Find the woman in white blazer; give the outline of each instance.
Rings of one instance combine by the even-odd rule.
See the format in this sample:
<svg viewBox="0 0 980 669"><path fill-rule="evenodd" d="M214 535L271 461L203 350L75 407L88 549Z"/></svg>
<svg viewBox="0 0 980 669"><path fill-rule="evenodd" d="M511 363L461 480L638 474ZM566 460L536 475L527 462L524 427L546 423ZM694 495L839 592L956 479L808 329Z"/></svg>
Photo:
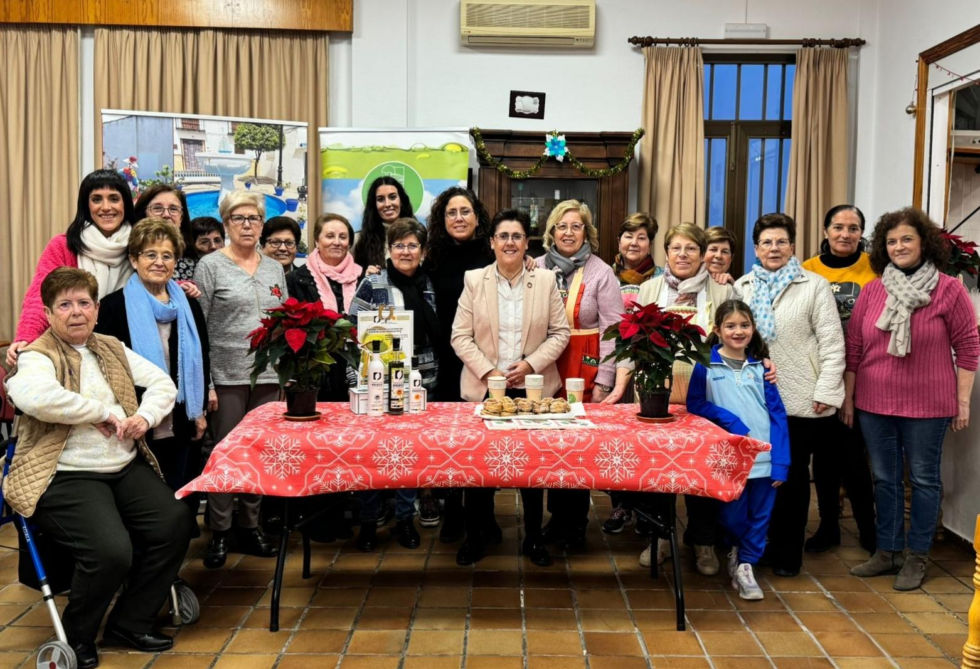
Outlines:
<svg viewBox="0 0 980 669"><path fill-rule="evenodd" d="M496 261L488 267L467 272L452 330L452 346L464 366L461 377L461 396L467 402L481 402L486 396L489 376L507 377L507 394L512 397L525 396L524 377L528 374L544 375L544 396L554 396L561 384L556 363L570 339L570 329L554 273L541 269L525 269L524 258L527 250L530 224L527 214L511 209L498 212L491 224L491 245ZM500 528L492 521L494 489L468 488L465 492L466 538L457 555L457 563L467 566L483 559L486 543L500 543ZM525 521L525 537L521 551L535 564L546 566L552 561L540 535L543 512L543 489L521 489Z"/></svg>

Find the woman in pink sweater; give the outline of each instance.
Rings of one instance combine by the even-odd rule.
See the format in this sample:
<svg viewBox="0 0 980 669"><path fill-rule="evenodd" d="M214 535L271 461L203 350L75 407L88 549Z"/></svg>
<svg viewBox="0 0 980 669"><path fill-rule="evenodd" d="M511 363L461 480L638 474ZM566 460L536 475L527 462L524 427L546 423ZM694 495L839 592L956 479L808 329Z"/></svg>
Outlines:
<svg viewBox="0 0 980 669"><path fill-rule="evenodd" d="M948 261L948 248L937 227L924 212L909 208L883 215L875 230L870 257L872 269L882 277L867 284L860 294L848 326L845 381L846 395L840 418L850 426L856 417L867 443L874 476L877 513L877 552L866 562L851 569L853 575L864 577L898 573L893 588L901 591L917 589L924 579L928 554L936 528L941 500L941 462L943 438L948 425L955 431L968 426L970 397L980 354L976 315L966 289L957 279L941 273ZM912 489L909 532L906 540L904 521L904 463L908 464Z"/></svg>
<svg viewBox="0 0 980 669"><path fill-rule="evenodd" d="M48 274L59 267L81 267L97 278L99 299L123 287L133 271L127 252L129 232L135 216L132 196L128 184L122 176L113 170L101 169L91 173L84 178L79 188L76 215L65 234L56 235L42 252L35 274L25 296L16 335L7 352L6 361L9 366L15 364L18 351L32 342L47 330L48 322L40 296L40 286Z"/></svg>

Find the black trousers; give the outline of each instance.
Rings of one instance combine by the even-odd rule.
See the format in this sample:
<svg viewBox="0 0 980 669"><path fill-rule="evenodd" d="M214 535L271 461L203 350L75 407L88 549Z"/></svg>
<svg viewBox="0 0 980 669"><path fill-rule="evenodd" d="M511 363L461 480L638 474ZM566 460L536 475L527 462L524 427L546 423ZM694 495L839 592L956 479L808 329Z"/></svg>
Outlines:
<svg viewBox="0 0 980 669"><path fill-rule="evenodd" d="M157 460L166 484L171 490L175 491L187 484L201 472L196 471L199 458L191 454L193 449L200 449L201 442L186 442L173 437L147 443ZM197 525L196 517L200 502L200 496L198 492L184 497L181 501L188 510L188 521L194 529Z"/></svg>
<svg viewBox="0 0 980 669"><path fill-rule="evenodd" d="M567 531L576 531L583 530L588 524L588 517L590 506L590 490L570 489L549 489L548 494L547 508L552 517L550 522Z"/></svg>
<svg viewBox="0 0 980 669"><path fill-rule="evenodd" d="M868 460L867 450L861 429L855 424L853 429L836 420L836 435L813 454L813 473L821 524L829 529L839 528L838 520L840 503L839 492L842 484L850 500L855 521L862 536L874 537L876 533L873 483Z"/></svg>
<svg viewBox="0 0 980 669"><path fill-rule="evenodd" d="M187 506L174 498L173 492L145 461L138 458L119 473L58 472L42 496L31 519L49 538L73 557L75 565L68 602L62 617L69 642L94 643L101 622L115 594L126 580L126 587L117 600L106 624L134 633L150 633L186 554L190 538Z"/></svg>
<svg viewBox="0 0 980 669"><path fill-rule="evenodd" d="M832 441L838 438L837 426L839 422L836 416L817 418L805 418L789 416L788 421L791 455L791 463L787 481L779 487L769 529L769 544L768 549L773 565L790 570L797 570L801 567L810 499L810 473L809 468L811 456L829 448Z"/></svg>

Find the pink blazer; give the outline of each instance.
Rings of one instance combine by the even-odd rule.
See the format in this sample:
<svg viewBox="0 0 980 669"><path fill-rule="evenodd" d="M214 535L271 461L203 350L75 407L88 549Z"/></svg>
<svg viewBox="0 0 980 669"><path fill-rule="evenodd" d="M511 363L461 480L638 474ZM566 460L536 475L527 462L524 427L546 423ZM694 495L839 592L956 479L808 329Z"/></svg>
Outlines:
<svg viewBox="0 0 980 669"><path fill-rule="evenodd" d="M483 377L495 368L498 356L499 320L496 262L485 268L466 272L464 279L464 288L453 325L451 344L464 365L461 380L461 396L468 402L480 402L487 396L487 384ZM522 354L535 372L544 376L544 396L553 396L562 385L555 363L564 350L570 338L570 329L554 272L537 269L526 272L522 311Z"/></svg>

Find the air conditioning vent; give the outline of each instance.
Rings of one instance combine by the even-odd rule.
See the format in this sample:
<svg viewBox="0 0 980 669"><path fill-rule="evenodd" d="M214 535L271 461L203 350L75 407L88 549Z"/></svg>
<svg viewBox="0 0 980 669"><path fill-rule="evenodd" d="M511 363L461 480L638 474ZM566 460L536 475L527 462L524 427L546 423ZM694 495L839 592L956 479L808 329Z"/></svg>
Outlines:
<svg viewBox="0 0 980 669"><path fill-rule="evenodd" d="M595 0L490 0L476 1L462 0L460 9L461 33L461 42L465 45L572 47L578 48L594 46L595 26Z"/></svg>

